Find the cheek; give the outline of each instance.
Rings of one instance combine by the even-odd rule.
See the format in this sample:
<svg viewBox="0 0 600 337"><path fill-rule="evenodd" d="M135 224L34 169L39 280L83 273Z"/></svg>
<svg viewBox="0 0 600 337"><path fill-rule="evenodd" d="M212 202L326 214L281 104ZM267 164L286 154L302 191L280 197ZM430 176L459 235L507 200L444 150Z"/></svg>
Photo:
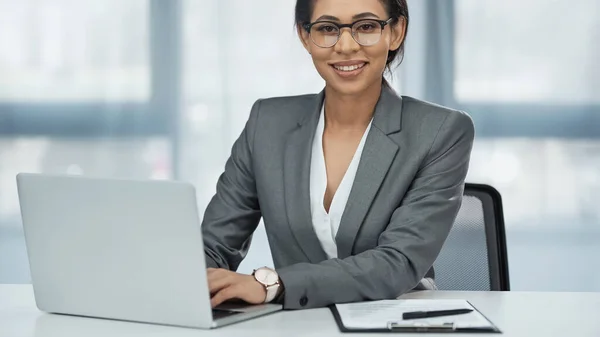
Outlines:
<svg viewBox="0 0 600 337"><path fill-rule="evenodd" d="M373 46L365 50L365 54L367 55L370 60L372 66L376 68L381 68L381 71L385 67L389 51L389 50L386 44L379 44L381 45Z"/></svg>
<svg viewBox="0 0 600 337"><path fill-rule="evenodd" d="M310 50L310 54L312 58L315 63L323 62L327 62L331 57L331 49L329 48L321 48L314 46L312 46Z"/></svg>
<svg viewBox="0 0 600 337"><path fill-rule="evenodd" d="M374 45L367 49L368 55L372 60L378 64L383 64L382 67L384 67L387 60L389 54L390 42L390 36L386 33L381 39L378 44Z"/></svg>
<svg viewBox="0 0 600 337"><path fill-rule="evenodd" d="M322 73L327 70L330 66L326 63L331 59L330 54L326 49L318 48L313 48L311 51L311 56L314 64L319 72Z"/></svg>

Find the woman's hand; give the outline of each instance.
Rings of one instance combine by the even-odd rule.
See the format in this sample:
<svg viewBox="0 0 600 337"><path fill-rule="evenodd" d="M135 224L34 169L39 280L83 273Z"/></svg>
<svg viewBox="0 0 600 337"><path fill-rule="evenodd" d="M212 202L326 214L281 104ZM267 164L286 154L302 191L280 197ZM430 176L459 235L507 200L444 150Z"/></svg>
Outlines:
<svg viewBox="0 0 600 337"><path fill-rule="evenodd" d="M241 274L224 269L207 268L208 283L211 297L211 305L213 308L226 301L233 299L239 299L251 304L259 304L264 302L266 298L266 290L263 285L258 282L252 275Z"/></svg>

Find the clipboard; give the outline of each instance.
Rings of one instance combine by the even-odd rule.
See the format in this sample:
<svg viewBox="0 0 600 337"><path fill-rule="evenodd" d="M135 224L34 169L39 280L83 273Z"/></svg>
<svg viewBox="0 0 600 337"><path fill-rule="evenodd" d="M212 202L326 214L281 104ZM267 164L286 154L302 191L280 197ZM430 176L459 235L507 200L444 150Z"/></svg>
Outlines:
<svg viewBox="0 0 600 337"><path fill-rule="evenodd" d="M487 321L489 325L485 327L462 327L458 326L454 323L432 324L421 320L399 321L388 321L386 328L364 328L348 327L344 325L341 315L336 305L331 305L330 308L340 331L344 333L502 333L502 331L475 307L470 302L466 301L474 310L477 313Z"/></svg>

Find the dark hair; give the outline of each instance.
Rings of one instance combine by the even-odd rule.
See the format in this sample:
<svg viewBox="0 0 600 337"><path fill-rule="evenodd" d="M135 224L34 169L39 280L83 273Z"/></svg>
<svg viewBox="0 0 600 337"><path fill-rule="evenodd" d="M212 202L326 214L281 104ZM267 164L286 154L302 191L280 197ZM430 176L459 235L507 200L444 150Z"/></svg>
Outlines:
<svg viewBox="0 0 600 337"><path fill-rule="evenodd" d="M393 18L391 25L393 26L399 23L401 17L403 17L406 23L406 32L408 30L409 18L409 12L407 2L407 0L380 0L387 10L389 17ZM315 0L297 0L295 10L295 23L300 27L305 24L310 22L310 18L311 18ZM406 37L406 33L405 31L405 36L398 50L390 51L387 59L386 66L390 69L392 63L398 59L398 65L402 62L404 55L404 48Z"/></svg>

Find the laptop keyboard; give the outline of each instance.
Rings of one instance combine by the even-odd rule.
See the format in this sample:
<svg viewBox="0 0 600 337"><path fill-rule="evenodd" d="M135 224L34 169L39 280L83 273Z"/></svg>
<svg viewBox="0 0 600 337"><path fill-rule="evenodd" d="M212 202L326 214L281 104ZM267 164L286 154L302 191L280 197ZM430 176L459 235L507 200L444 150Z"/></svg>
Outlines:
<svg viewBox="0 0 600 337"><path fill-rule="evenodd" d="M220 309L212 309L213 320L215 320L231 316L238 314L240 314L243 312L237 311L228 310Z"/></svg>

